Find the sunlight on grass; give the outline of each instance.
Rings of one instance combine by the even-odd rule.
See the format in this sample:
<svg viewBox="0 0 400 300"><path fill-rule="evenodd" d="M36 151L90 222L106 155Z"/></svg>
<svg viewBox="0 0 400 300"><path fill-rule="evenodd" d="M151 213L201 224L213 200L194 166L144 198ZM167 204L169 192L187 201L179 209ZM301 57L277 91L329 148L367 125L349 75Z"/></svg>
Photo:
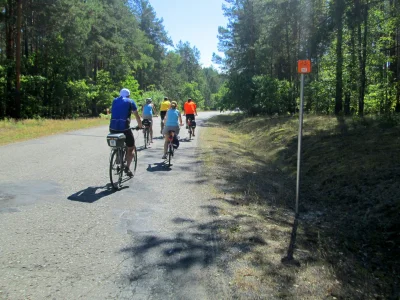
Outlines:
<svg viewBox="0 0 400 300"><path fill-rule="evenodd" d="M15 142L41 137L64 132L98 126L109 124L109 120L98 118L92 118L90 119L62 120L40 119L31 119L19 121L11 120L9 119L0 121L0 145L3 145Z"/></svg>
<svg viewBox="0 0 400 300"><path fill-rule="evenodd" d="M320 116L305 116L303 137L301 195L300 209L303 219L299 227L295 255L302 265L297 269L286 268L279 262L287 248L295 194L298 133L298 117L255 117L247 118L242 115L220 115L208 120L206 129L200 133L202 151L207 175L214 178L217 194L223 208L227 226L220 231L226 242L236 245L247 244L250 239L266 242L254 246L245 256L236 256L229 265L230 270L235 276L234 284L243 298L251 298L256 296L251 290L257 290L273 298L322 299L327 297L346 298L356 298L362 294L366 300L391 294L391 286L397 279L391 275L391 267L398 269L398 252L396 245L400 244L398 233L400 226L398 219L400 182L397 160L400 155L400 136L399 123L373 117L369 118ZM259 281L264 284L260 291Z"/></svg>

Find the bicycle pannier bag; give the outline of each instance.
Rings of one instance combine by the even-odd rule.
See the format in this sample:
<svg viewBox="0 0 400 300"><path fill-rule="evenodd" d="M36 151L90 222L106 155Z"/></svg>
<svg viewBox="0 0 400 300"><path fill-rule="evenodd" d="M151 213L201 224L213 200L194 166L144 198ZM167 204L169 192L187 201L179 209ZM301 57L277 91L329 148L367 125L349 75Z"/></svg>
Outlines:
<svg viewBox="0 0 400 300"><path fill-rule="evenodd" d="M144 119L142 122L143 126L148 127L152 126L151 125L151 120L147 119Z"/></svg>
<svg viewBox="0 0 400 300"><path fill-rule="evenodd" d="M110 147L124 147L124 145L126 137L123 133L116 133L114 134L108 134L107 137L107 142Z"/></svg>
<svg viewBox="0 0 400 300"><path fill-rule="evenodd" d="M179 148L180 143L178 137L175 135L173 139L173 146L175 149Z"/></svg>

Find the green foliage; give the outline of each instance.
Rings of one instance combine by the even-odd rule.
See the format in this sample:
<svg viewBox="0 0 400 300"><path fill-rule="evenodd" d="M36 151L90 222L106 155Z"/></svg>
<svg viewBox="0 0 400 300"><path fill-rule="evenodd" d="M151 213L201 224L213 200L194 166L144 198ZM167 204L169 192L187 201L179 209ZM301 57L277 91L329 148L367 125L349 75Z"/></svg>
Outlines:
<svg viewBox="0 0 400 300"><path fill-rule="evenodd" d="M313 73L306 75L306 111L329 114L390 114L395 110L400 113L400 96L399 71L400 51L397 46L400 41L398 33L400 26L400 6L398 2L390 0L374 1L351 1L339 0L317 1L243 0L234 1L225 0L224 12L229 21L228 26L219 28L219 49L225 53L225 58L215 57L225 72L229 91L223 102L225 107L239 107L246 112L292 113L298 110L298 100L300 93L296 62L300 59L311 59Z"/></svg>
<svg viewBox="0 0 400 300"><path fill-rule="evenodd" d="M157 111L158 112L160 105L163 100L165 96L165 93L161 91L157 90L153 90L145 92L144 92L142 96L137 99L140 99L138 104L143 104L143 105L147 102L145 101L147 98L151 98L152 99Z"/></svg>
<svg viewBox="0 0 400 300"><path fill-rule="evenodd" d="M200 52L185 41L174 48L167 50L173 44L163 25L162 19L158 17L148 0L111 1L44 0L39 3L34 1L28 5L23 5L23 32L21 40L22 49L21 78L21 116L27 118L35 115L52 118L64 118L80 116L96 116L110 106L113 99L122 87L130 88L134 100L143 100L143 92L160 91L158 95L153 95L156 103L166 95L175 100L181 100L185 82L197 82L200 93L199 100L206 99L219 88L220 81L218 72L208 71L206 76L199 63ZM0 42L0 47L5 50L0 52L0 119L15 114L17 105L15 100L16 72L15 54L16 34L16 1L3 2L3 21L0 26L3 38Z"/></svg>
<svg viewBox="0 0 400 300"><path fill-rule="evenodd" d="M204 101L205 103L203 96L199 90L199 86L197 82L187 82L182 86L181 95L181 99L178 103L181 108L188 98L192 98L194 102L196 102L198 108L204 108Z"/></svg>
<svg viewBox="0 0 400 300"><path fill-rule="evenodd" d="M137 80L131 75L128 75L125 79L121 84L121 87L129 89L131 93L130 97L133 99L139 99L141 96L141 92L139 88L139 84Z"/></svg>

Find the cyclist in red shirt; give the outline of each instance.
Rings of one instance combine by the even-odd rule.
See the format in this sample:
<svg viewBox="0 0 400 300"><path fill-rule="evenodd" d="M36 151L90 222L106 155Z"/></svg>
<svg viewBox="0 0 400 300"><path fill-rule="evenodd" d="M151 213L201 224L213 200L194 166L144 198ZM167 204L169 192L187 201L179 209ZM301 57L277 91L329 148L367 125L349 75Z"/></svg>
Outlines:
<svg viewBox="0 0 400 300"><path fill-rule="evenodd" d="M186 116L186 128L188 128L188 119L195 120L195 116L197 116L197 105L193 102L191 98L188 98L187 102L184 103L184 116ZM193 136L195 136L195 128L193 128Z"/></svg>

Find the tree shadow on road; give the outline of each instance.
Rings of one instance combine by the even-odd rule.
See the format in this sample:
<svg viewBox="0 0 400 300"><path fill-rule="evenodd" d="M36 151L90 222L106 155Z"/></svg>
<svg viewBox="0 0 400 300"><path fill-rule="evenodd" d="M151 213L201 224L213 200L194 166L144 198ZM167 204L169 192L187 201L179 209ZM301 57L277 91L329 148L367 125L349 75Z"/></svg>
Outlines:
<svg viewBox="0 0 400 300"><path fill-rule="evenodd" d="M162 163L158 163L148 164L146 171L151 172L168 172L172 170L168 165L166 162L160 162Z"/></svg>
<svg viewBox="0 0 400 300"><path fill-rule="evenodd" d="M147 278L155 279L152 273L163 269L167 274L158 278L160 282L168 278L173 278L182 274L190 275L192 270L198 270L213 266L217 268L224 278L230 272L224 268L228 262L238 260L252 252L258 252L259 247L269 248L269 244L264 237L260 229L253 227L252 220L243 214L232 218L221 218L224 212L219 206L210 204L199 207L210 216L209 221L198 221L186 216L176 217L170 221L180 228L174 236L169 236L162 233L158 234L134 234L132 246L121 249L121 253L128 254L133 260L132 269L128 277L129 281L141 284L140 280ZM231 240L226 240L218 233L222 230L233 236ZM246 239L236 240L234 236L237 230L241 230L242 236L246 235ZM276 281L273 285L280 285L282 276L276 276ZM257 291L247 291L246 296L255 296ZM274 272L280 275L280 270L274 268ZM294 280L285 275L286 280Z"/></svg>

